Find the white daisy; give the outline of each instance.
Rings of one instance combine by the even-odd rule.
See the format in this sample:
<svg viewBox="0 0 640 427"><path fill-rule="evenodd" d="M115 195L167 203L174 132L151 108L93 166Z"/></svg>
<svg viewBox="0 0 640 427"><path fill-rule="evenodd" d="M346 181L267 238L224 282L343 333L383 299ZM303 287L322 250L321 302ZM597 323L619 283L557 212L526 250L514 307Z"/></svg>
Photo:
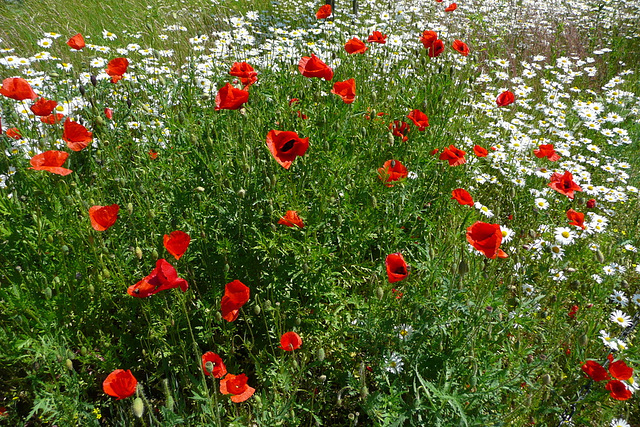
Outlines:
<svg viewBox="0 0 640 427"><path fill-rule="evenodd" d="M632 318L619 310L615 310L615 311L611 313L610 318L611 321L618 324L619 325L624 328L628 327L632 324L631 319Z"/></svg>
<svg viewBox="0 0 640 427"><path fill-rule="evenodd" d="M571 229L567 227L557 227L555 230L555 237L557 242L562 245L568 245L574 242L576 236L575 232Z"/></svg>
<svg viewBox="0 0 640 427"><path fill-rule="evenodd" d="M624 292L622 291L614 290L613 294L611 296L610 294L610 299L615 303L617 303L624 307L628 304L628 299Z"/></svg>
<svg viewBox="0 0 640 427"><path fill-rule="evenodd" d="M397 374L401 372L404 364L401 357L396 353L392 353L390 356L385 358L385 370L392 373Z"/></svg>

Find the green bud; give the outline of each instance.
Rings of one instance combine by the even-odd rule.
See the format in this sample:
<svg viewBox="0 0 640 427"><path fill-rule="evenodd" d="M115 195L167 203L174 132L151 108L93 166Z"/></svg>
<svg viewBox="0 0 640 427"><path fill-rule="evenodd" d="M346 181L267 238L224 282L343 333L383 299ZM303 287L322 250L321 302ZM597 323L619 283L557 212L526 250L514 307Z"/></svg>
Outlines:
<svg viewBox="0 0 640 427"><path fill-rule="evenodd" d="M301 319L298 315L298 317L296 317L295 322L294 322L296 326L299 326L301 323Z"/></svg>
<svg viewBox="0 0 640 427"><path fill-rule="evenodd" d="M155 249L153 249L151 253L152 258L154 259L158 259L159 255L157 250Z"/></svg>
<svg viewBox="0 0 640 427"><path fill-rule="evenodd" d="M458 274L462 276L463 276L469 272L469 268L467 262L463 259L462 259L459 264L458 267Z"/></svg>
<svg viewBox="0 0 640 427"><path fill-rule="evenodd" d="M141 260L143 256L143 254L142 249L138 246L136 246L135 251L135 253L138 259Z"/></svg>
<svg viewBox="0 0 640 427"><path fill-rule="evenodd" d="M260 315L261 311L261 307L259 305L255 305L254 307L254 311L255 315Z"/></svg>
<svg viewBox="0 0 640 427"><path fill-rule="evenodd" d="M133 212L133 205L132 203L128 203L126 207L128 213L130 216Z"/></svg>
<svg viewBox="0 0 640 427"><path fill-rule="evenodd" d="M65 364L68 370L70 371L74 371L73 361L72 363L71 359L67 358L65 362Z"/></svg>
<svg viewBox="0 0 640 427"><path fill-rule="evenodd" d="M141 398L137 397L133 402L132 408L134 414L137 418L141 418L143 414L144 410L144 404Z"/></svg>
<svg viewBox="0 0 640 427"><path fill-rule="evenodd" d="M366 399L369 395L369 390L367 386L363 386L360 391L360 394L361 398Z"/></svg>
<svg viewBox="0 0 640 427"><path fill-rule="evenodd" d="M216 321L218 321L219 322L223 320L222 315L219 311L218 312L217 311L215 315Z"/></svg>
<svg viewBox="0 0 640 427"><path fill-rule="evenodd" d="M237 193L238 197L243 198L246 196L247 191L244 189L239 189Z"/></svg>
<svg viewBox="0 0 640 427"><path fill-rule="evenodd" d="M271 301L270 300L266 300L264 303L264 308L267 310L271 309L272 305Z"/></svg>
<svg viewBox="0 0 640 427"><path fill-rule="evenodd" d="M69 247L66 245L62 245L61 249L64 253L68 253L69 251Z"/></svg>
<svg viewBox="0 0 640 427"><path fill-rule="evenodd" d="M604 254L598 249L595 253L595 258L599 263L603 263L605 260Z"/></svg>
<svg viewBox="0 0 640 427"><path fill-rule="evenodd" d="M49 300L52 298L52 289L49 287L48 287L44 289L43 292L46 299Z"/></svg>
<svg viewBox="0 0 640 427"><path fill-rule="evenodd" d="M325 359L325 352L323 348L321 347L317 349L316 356L318 361L321 362Z"/></svg>
<svg viewBox="0 0 640 427"><path fill-rule="evenodd" d="M106 268L104 268L102 273L104 277L104 278L109 279L111 276L110 271Z"/></svg>
<svg viewBox="0 0 640 427"><path fill-rule="evenodd" d="M373 208L377 208L377 200L374 195L373 197L372 195L371 199L372 205Z"/></svg>
<svg viewBox="0 0 640 427"><path fill-rule="evenodd" d="M253 402L257 407L261 407L262 405L262 401L260 396L256 394L254 394L253 397Z"/></svg>
<svg viewBox="0 0 640 427"><path fill-rule="evenodd" d="M583 334L580 338L579 340L579 344L584 347L588 344L588 338L587 334Z"/></svg>
<svg viewBox="0 0 640 427"><path fill-rule="evenodd" d="M199 186L194 189L198 192L204 192L205 190L206 189L200 186Z"/></svg>
<svg viewBox="0 0 640 427"><path fill-rule="evenodd" d="M551 383L551 378L549 374L544 374L543 376L542 374L541 380L544 385L550 385Z"/></svg>
<svg viewBox="0 0 640 427"><path fill-rule="evenodd" d="M379 287L376 288L376 295L379 300L382 300L384 297L384 292L383 288L379 286Z"/></svg>
<svg viewBox="0 0 640 427"><path fill-rule="evenodd" d="M80 353L82 356L86 356L88 352L86 347L83 346L82 348L81 346Z"/></svg>
<svg viewBox="0 0 640 427"><path fill-rule="evenodd" d="M52 235L48 235L47 238L47 242L51 244L53 243L54 239Z"/></svg>

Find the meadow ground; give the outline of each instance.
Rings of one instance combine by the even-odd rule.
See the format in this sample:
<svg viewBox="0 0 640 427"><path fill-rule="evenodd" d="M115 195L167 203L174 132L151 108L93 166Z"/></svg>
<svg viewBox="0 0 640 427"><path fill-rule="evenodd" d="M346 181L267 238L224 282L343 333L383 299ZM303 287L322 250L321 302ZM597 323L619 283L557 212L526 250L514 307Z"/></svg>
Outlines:
<svg viewBox="0 0 640 427"><path fill-rule="evenodd" d="M640 99L638 56L640 4L617 1L467 1L455 4L433 0L394 2L360 1L357 15L342 2L326 17L321 3L290 0L268 2L82 2L72 7L25 0L0 4L0 145L0 425L419 425L424 426L639 425L636 328L640 315L639 211Z"/></svg>

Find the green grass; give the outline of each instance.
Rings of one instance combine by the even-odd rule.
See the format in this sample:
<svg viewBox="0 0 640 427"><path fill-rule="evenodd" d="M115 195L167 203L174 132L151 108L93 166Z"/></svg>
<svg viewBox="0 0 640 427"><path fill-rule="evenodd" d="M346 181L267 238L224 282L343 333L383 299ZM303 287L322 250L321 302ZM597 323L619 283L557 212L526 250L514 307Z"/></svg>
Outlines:
<svg viewBox="0 0 640 427"><path fill-rule="evenodd" d="M63 35L50 50L62 59L34 62L32 68L51 77L37 90L60 102L73 100L70 114L94 133L91 146L72 153L61 140L63 124L47 125L20 113L19 102L1 97L2 125L20 129L24 143L1 136L0 174L7 174L0 195L0 335L0 407L6 407L6 422L42 425L492 425L553 425L576 404L575 425L605 425L618 416L637 422L637 395L624 403L610 398L603 382L590 385L579 367L589 358L603 363L608 353L598 335L602 329L617 337L624 330L607 319L615 308L634 316L635 304L620 308L609 299L615 289L630 297L639 292L638 255L626 245L638 248L638 196L629 186L639 186L637 143L613 146L614 138L586 128L573 103L596 103L625 120L602 127L620 127L636 142L639 134L638 74L619 75L632 47L622 37L612 41L624 48L596 57L597 76L588 77L585 64L571 66L584 73L553 88L544 82L565 74L554 60L571 53L556 51L526 80L528 104L495 108L495 97L506 88L516 90L519 82L500 80L490 59L509 58L490 38L472 32L464 39L473 49L466 62L449 46L458 33L445 37L446 51L440 58L429 58L410 26L402 46L374 45L363 56L345 53L343 29L357 25L338 15L335 28L299 47L300 55L274 69L251 57L259 76L243 109L214 111L216 92L228 81L230 64L250 54L235 43L227 56L216 57L207 76L200 67L219 36L204 43L204 52L195 51L187 38L233 27L227 16L271 5L150 4L153 8L86 2L72 9L26 2L4 6L0 26L10 29L2 42L22 58L36 52L49 8L51 29ZM152 56L164 70L153 74L136 48L127 54L132 67L116 85L101 77L93 84L83 73L99 74L104 68L90 66L95 57L116 58L115 49L134 42L155 49L176 49L173 57ZM624 190L627 201L607 201L604 194L577 193L574 201L549 189L547 176L535 175L543 168L563 170L578 165L589 172L580 181ZM203 375L200 356L208 350L220 354L230 374L246 374L256 393L244 403L234 403L219 392L220 380ZM190 285L186 293L173 288L142 300L128 295L126 289L150 274L159 258L165 258ZM489 259L470 248L465 230L477 221L496 223L513 231L512 241L501 244L510 257ZM287 170L277 164L266 146L266 134L273 129L294 131L309 141L310 149ZM555 227L568 227L567 209L606 217L606 229L558 246L565 255L554 256ZM281 20L294 28L314 28L313 9L294 15L266 11L254 24L257 47L278 34L268 28ZM226 282L238 279L252 292L235 322L223 321L220 308ZM130 370L139 382L135 396L119 401L103 393L102 381L115 369ZM32 155L53 148L69 152L67 177L28 169ZM332 82L304 77L296 70L299 57L314 52L327 62L339 60ZM428 113L430 126L422 133L412 125L406 143L391 134L389 124L415 108ZM106 232L92 229L88 215L90 206L119 204L118 220ZM393 158L416 174L387 188L379 179L378 168ZM163 248L163 236L177 229L190 233L192 243L179 261ZM386 255L401 252L411 269L407 280L390 284L385 269ZM71 53L63 42L78 31L112 49L107 55L87 49ZM465 188L495 215L488 219L477 209L451 201L451 190ZM334 82L350 78L357 82L355 103L347 105L330 92ZM556 163L534 157L532 150L544 142L571 152ZM438 154L451 144L466 151L467 164L451 168ZM303 346L292 353L279 349L281 335L289 330L301 334ZM635 369L639 361L632 328L628 348L615 354ZM630 94L610 103L603 85L616 76L624 80L615 87ZM277 222L289 210L298 211L306 227L287 227ZM520 152L512 143L518 134L507 122L536 142ZM590 140L599 153L583 142L564 145L563 129ZM535 63L528 54L511 59L510 77L522 76L520 60ZM189 28L162 42L163 27L175 23ZM143 399L145 410L140 420L131 413L135 397ZM476 143L490 150L491 157L477 158L472 152ZM2 79L23 72L0 65ZM600 167L607 164L630 175L625 179ZM404 363L397 373L387 368L392 357ZM102 29L117 32L118 40L102 40ZM613 262L626 268L611 275L603 272ZM547 210L535 207L536 196L550 201ZM75 64L69 72L55 67L61 61ZM398 330L408 325L412 332L403 340ZM545 122L563 123L555 134ZM597 208L587 209L586 200L596 197ZM113 121L104 116L104 107L113 108ZM573 319L568 314L574 304L580 308ZM364 3L362 15L376 14ZM123 31L144 33L138 40Z"/></svg>

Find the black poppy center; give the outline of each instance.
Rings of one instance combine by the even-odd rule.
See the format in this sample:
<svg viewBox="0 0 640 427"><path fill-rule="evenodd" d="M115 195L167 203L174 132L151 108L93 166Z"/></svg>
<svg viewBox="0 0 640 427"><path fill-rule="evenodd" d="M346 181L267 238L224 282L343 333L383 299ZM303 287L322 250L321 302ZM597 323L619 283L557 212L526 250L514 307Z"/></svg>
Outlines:
<svg viewBox="0 0 640 427"><path fill-rule="evenodd" d="M295 139L292 139L288 141L280 148L281 153L282 152L286 152L292 149L295 143Z"/></svg>
<svg viewBox="0 0 640 427"><path fill-rule="evenodd" d="M399 266L394 269L394 273L397 274L402 275L407 274L407 271L404 266Z"/></svg>

